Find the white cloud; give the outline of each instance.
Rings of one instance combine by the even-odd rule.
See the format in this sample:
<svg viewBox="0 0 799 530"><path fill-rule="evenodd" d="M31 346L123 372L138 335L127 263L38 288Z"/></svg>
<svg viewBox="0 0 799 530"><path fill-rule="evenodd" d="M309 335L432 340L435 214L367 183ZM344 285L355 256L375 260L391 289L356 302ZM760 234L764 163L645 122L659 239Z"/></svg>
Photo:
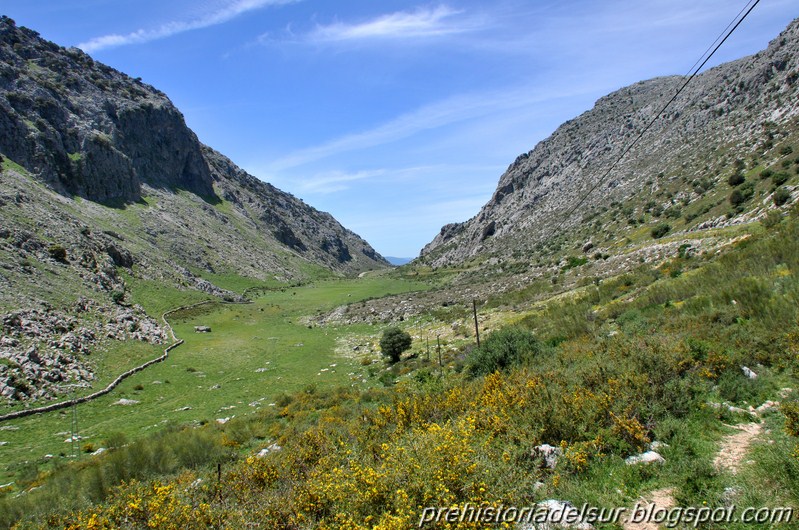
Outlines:
<svg viewBox="0 0 799 530"><path fill-rule="evenodd" d="M358 171L353 173L349 173L336 170L315 175L307 179L302 180L299 184L300 189L306 193L328 194L348 189L350 183L357 181L374 178L385 174L385 170Z"/></svg>
<svg viewBox="0 0 799 530"><path fill-rule="evenodd" d="M348 41L370 39L397 39L431 37L463 32L472 29L468 24L456 24L453 18L462 13L443 5L433 8L420 8L412 12L397 12L379 17L359 24L346 24L337 22L326 26L319 26L307 36L308 41L315 42Z"/></svg>
<svg viewBox="0 0 799 530"><path fill-rule="evenodd" d="M578 86L562 87L554 86L545 90L524 86L496 92L459 95L421 107L369 130L343 136L320 145L298 150L269 164L268 170L273 172L300 166L346 152L356 151L387 144L409 137L421 132L485 116L490 116L504 110L526 108L531 105L552 99L586 92L585 87Z"/></svg>
<svg viewBox="0 0 799 530"><path fill-rule="evenodd" d="M209 27L227 22L244 13L271 5L281 5L291 3L299 0L235 0L227 1L211 12L192 20L168 22L154 29L142 29L126 34L111 34L93 38L76 46L89 53L113 47L144 43L168 37L188 31Z"/></svg>

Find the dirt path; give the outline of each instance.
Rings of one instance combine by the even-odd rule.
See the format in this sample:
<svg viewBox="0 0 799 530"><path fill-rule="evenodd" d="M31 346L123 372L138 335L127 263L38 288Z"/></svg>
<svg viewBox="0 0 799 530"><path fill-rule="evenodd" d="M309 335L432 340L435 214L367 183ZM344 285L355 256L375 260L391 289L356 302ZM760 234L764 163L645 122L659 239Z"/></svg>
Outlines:
<svg viewBox="0 0 799 530"><path fill-rule="evenodd" d="M674 507L675 503L673 496L673 488L663 488L649 493L646 497L639 500L638 507L643 508L648 512L653 512L659 509L669 508ZM642 522L638 523L626 522L623 525L624 530L658 530L659 525L651 522ZM654 505L655 509L649 508Z"/></svg>
<svg viewBox="0 0 799 530"><path fill-rule="evenodd" d="M724 438L718 453L714 461L714 466L719 470L726 470L734 474L738 472L751 445L754 440L762 431L762 424L758 423L750 423L733 426L740 431L732 434Z"/></svg>
<svg viewBox="0 0 799 530"><path fill-rule="evenodd" d="M739 471L753 442L762 432L762 423L753 423L731 426L738 431L724 437L720 445L719 450L714 460L714 466L720 471L725 470L735 474ZM639 501L639 507L648 508L653 505L657 508L670 508L675 506L673 495L673 488L665 488L651 492ZM627 522L623 524L624 530L658 530L659 524L649 522L633 523Z"/></svg>

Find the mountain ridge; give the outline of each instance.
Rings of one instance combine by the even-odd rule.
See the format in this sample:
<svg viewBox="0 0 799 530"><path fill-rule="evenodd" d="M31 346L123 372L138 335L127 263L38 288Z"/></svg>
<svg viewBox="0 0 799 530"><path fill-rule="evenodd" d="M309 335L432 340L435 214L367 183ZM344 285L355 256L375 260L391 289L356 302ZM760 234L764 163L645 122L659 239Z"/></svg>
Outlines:
<svg viewBox="0 0 799 530"><path fill-rule="evenodd" d="M697 76L677 101L653 126L640 144L624 157L605 183L597 182L623 150L674 94L685 78L678 76L660 77L636 83L600 98L593 108L566 122L531 150L518 156L500 178L492 198L467 222L446 224L436 237L421 250L419 262L437 267L460 264L479 255L512 260L513 251L530 253L534 246L562 236L554 232L560 227L573 233L583 219L613 202L623 202L649 184L653 191L665 190L675 178L697 179L709 176L718 183L737 157L756 162L785 137L786 129L794 128L799 111L797 100L797 61L799 20L795 20L763 52L717 66ZM600 185L580 210L568 219L564 216L593 185ZM702 195L688 193L676 199L689 205ZM662 174L662 169L681 168L672 175ZM731 150L730 156L716 157L720 150ZM731 223L742 219L743 212L737 212ZM776 130L763 131L764 124Z"/></svg>

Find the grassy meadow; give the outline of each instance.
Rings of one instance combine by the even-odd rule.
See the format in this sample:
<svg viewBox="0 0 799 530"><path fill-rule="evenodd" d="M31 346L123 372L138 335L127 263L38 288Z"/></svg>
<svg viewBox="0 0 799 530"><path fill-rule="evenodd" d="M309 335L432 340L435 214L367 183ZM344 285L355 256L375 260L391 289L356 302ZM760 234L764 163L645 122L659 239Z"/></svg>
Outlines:
<svg viewBox="0 0 799 530"><path fill-rule="evenodd" d="M453 332L450 312L429 314L400 324L415 336L413 352L391 368L342 352L340 342L375 343L382 326L317 326L304 317L374 296L429 288L437 282L435 272L424 269L425 284L383 274L251 292L253 303L205 305L171 316L176 334L187 340L169 360L125 382L117 392L80 409L84 442L111 448L101 455L42 466L11 466L5 471L30 492L0 501L0 524L21 520L19 528L243 528L253 524L268 528L406 529L417 525L424 506L529 506L549 498L600 507L631 507L647 493L668 488L677 506L799 507L799 327L799 220L795 212L750 230L723 252L694 255L682 252L615 277L581 283L577 290L548 296L544 284L494 297L480 317L493 330L476 349L467 333ZM19 430L1 432L11 443L0 448L17 461L24 458L23 440L36 440L30 461L65 444L53 434L68 427L68 414L12 422ZM737 474L713 465L721 443L740 425L755 422L762 426ZM447 329L442 368L426 359L421 338ZM664 464L629 466L624 461L658 441ZM552 469L532 449L543 442L560 448L562 455ZM746 411L770 400L783 402L755 415ZM110 405L121 397L141 402L127 407ZM194 334L194 325L211 326L210 334ZM479 524L455 523L439 527L482 528ZM705 528L747 528L744 524L726 523ZM756 380L744 376L743 365L758 373ZM617 530L618 524L606 523L596 528ZM568 272L580 275L580 264Z"/></svg>
<svg viewBox="0 0 799 530"><path fill-rule="evenodd" d="M306 285L278 288L274 285L237 280L241 289L251 288L252 304L212 303L171 315L170 320L176 336L185 340L184 344L171 352L167 360L129 378L110 394L77 407L81 445L85 452L104 446L107 438L121 435L132 439L172 423L198 425L229 417L247 415L274 402L277 396L298 391L311 385L327 388L343 385L368 385L369 376L360 359L336 354L336 339L343 334L378 333L369 326L338 328L315 328L303 323L303 317L349 302L377 296L427 288L426 284L378 277L355 280L325 280ZM7 483L13 480L20 467L36 465L48 470L54 462L70 456L71 444L63 441L70 437L73 411L69 409L6 422L0 431L0 461L9 463L0 470L0 482ZM85 393L101 388L121 372L161 354L164 347L131 342L113 344L92 359L100 369L94 387ZM152 316L156 316L171 308L208 299L199 293L173 290L130 278L133 299L141 302ZM194 333L196 325L211 326L212 333ZM120 399L136 400L136 405L115 405Z"/></svg>

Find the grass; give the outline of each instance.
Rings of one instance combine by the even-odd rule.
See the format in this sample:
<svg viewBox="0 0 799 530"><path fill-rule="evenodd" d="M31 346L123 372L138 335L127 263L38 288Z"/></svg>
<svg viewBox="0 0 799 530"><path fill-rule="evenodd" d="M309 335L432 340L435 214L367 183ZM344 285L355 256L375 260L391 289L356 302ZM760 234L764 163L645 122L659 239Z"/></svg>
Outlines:
<svg viewBox="0 0 799 530"><path fill-rule="evenodd" d="M335 280L277 290L271 282L251 304L212 304L170 317L176 334L187 342L172 352L167 361L155 365L125 381L110 394L78 407L81 437L99 447L110 434L119 432L133 439L173 422L198 424L226 417L246 415L267 406L280 394L296 392L312 384L325 388L352 384L356 373L358 382L370 377L359 361L335 353L336 339L346 334L375 332L370 326L354 326L331 329L309 328L301 319L319 309L331 309L346 302L427 288L426 284L398 279L377 277L360 280ZM0 447L0 459L4 462L34 462L46 469L54 463L44 455L53 455L57 461L67 455L70 445L64 443L72 426L69 410L34 416L9 423L15 430L0 431L0 441L9 442ZM174 307L208 299L208 295L164 287L156 282L128 278L131 297L154 316ZM116 344L95 360L100 376L93 386L95 390L126 369L159 355L162 348L135 343ZM228 287L252 287L257 284L248 279L228 277ZM0 468L0 481L10 482L17 471ZM208 334L194 334L194 325L209 325L213 331ZM112 405L121 398L139 401L135 406Z"/></svg>
<svg viewBox="0 0 799 530"><path fill-rule="evenodd" d="M157 281L138 278L124 271L120 271L129 291L129 298L136 303L141 305L150 316L160 320L161 316L165 312L181 306L188 305L213 299L210 295L194 290L180 290L173 286Z"/></svg>
<svg viewBox="0 0 799 530"><path fill-rule="evenodd" d="M24 176L28 176L29 174L27 170L23 167L17 163L5 156L2 156L2 167L3 171L12 170Z"/></svg>

